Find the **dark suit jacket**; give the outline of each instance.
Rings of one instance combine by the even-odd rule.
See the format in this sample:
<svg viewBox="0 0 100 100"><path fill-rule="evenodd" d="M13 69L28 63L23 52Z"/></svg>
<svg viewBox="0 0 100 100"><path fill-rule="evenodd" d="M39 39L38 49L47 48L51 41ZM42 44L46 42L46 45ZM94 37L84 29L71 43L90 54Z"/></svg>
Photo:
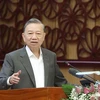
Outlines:
<svg viewBox="0 0 100 100"><path fill-rule="evenodd" d="M12 89L25 88L31 88L36 87L35 79L34 77L34 73L32 69L32 67L27 54L25 47L24 47L20 49L7 54L6 55L4 61L3 66L0 73L0 89L8 89L10 86ZM63 84L67 83L67 81L64 77L62 73L61 73L59 68L56 62L56 54L46 49L42 48L43 58L44 64L45 80L45 87L61 86ZM17 84L16 84L9 86L7 85L7 81L8 77L12 75L14 73L20 70L21 70L21 73L19 77L20 77L20 82ZM40 79L41 81L41 78Z"/></svg>

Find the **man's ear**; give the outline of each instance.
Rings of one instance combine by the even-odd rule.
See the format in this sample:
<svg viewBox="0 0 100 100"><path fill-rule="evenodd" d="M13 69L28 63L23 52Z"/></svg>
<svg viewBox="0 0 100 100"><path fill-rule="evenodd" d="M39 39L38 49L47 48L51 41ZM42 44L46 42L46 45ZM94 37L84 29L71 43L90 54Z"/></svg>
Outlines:
<svg viewBox="0 0 100 100"><path fill-rule="evenodd" d="M46 33L44 31L44 38L45 40Z"/></svg>
<svg viewBox="0 0 100 100"><path fill-rule="evenodd" d="M22 36L24 42L24 33L22 33Z"/></svg>

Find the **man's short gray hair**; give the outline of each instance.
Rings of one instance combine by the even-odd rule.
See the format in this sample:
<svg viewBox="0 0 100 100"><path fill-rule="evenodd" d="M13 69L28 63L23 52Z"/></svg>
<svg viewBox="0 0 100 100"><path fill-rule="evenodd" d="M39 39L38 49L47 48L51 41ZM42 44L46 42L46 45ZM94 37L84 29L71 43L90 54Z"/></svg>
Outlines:
<svg viewBox="0 0 100 100"><path fill-rule="evenodd" d="M30 19L25 23L24 28L24 32L26 27L26 26L32 23L42 24L43 28L43 31L45 26L44 25L39 19L36 18L32 18Z"/></svg>

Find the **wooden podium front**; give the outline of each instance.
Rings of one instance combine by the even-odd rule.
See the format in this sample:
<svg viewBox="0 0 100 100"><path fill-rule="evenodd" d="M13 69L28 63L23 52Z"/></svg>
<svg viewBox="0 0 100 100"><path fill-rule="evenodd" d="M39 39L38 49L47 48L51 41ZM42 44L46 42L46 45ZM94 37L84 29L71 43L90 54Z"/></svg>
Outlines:
<svg viewBox="0 0 100 100"><path fill-rule="evenodd" d="M37 88L25 89L21 89L7 90L0 90L0 100L61 100L62 98L66 98L66 96L62 89L62 87L49 87L51 88L47 87L49 88Z"/></svg>

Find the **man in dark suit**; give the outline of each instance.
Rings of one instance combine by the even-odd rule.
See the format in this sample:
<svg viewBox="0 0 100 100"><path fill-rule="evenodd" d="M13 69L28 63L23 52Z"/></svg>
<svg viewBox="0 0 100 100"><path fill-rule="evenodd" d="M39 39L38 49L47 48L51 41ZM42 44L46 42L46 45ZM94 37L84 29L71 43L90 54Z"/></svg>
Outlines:
<svg viewBox="0 0 100 100"><path fill-rule="evenodd" d="M24 27L24 31L22 34L23 39L25 43L25 46L22 48L7 54L6 54L2 68L0 74L0 89L6 89L10 88L13 89L26 88L30 88L47 87L60 86L67 83L67 81L64 77L59 68L56 61L56 55L55 53L51 51L41 47L41 46L43 42L45 37L44 26L41 21L35 18L33 18L26 22L26 23Z"/></svg>

